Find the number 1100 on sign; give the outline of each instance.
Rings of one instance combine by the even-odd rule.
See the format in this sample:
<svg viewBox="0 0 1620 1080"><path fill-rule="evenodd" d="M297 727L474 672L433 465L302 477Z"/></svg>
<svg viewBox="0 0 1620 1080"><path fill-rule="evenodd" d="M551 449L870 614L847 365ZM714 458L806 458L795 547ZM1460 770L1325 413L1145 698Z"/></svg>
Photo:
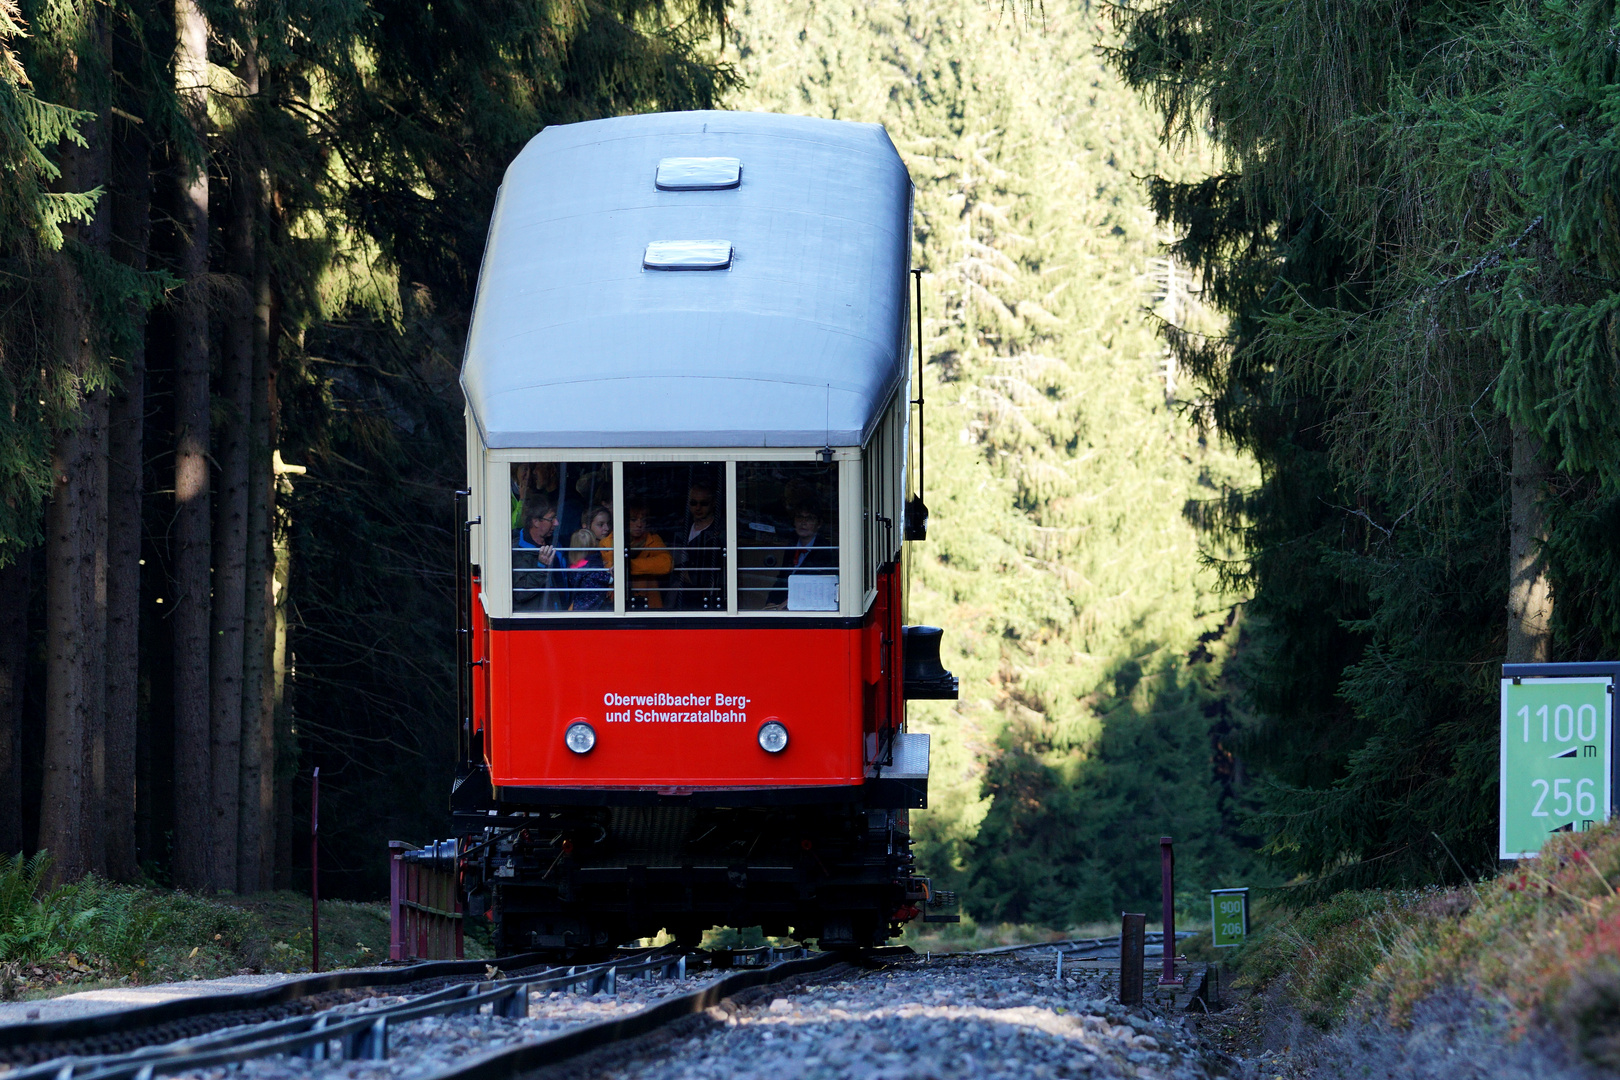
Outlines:
<svg viewBox="0 0 1620 1080"><path fill-rule="evenodd" d="M1507 678L1502 681L1499 855L1504 859L1534 856L1552 832L1581 832L1609 817L1609 775L1612 711L1608 677Z"/></svg>
<svg viewBox="0 0 1620 1080"><path fill-rule="evenodd" d="M1599 718L1597 709L1593 704L1580 704L1578 711L1569 704L1559 704L1554 708L1551 735L1549 740L1549 708L1544 703L1535 714L1539 720L1542 742L1570 743L1577 740L1586 744L1595 744L1599 728ZM1532 719L1529 705L1524 705L1518 710L1523 722L1523 741L1528 744L1531 740ZM1595 757L1596 745L1589 746Z"/></svg>

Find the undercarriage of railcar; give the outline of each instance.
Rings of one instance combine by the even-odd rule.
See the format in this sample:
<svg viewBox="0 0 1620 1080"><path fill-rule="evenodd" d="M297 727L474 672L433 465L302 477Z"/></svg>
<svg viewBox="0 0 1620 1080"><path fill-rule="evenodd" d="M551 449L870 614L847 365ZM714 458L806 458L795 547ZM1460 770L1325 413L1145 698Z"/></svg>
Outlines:
<svg viewBox="0 0 1620 1080"><path fill-rule="evenodd" d="M823 947L861 948L882 944L928 904L928 882L915 874L906 810L871 808L859 802L845 801L820 805L732 807L502 805L499 821L461 836L461 870L470 918L488 920L500 954L536 949L593 951L668 930L680 944L695 946L704 930L715 926L760 927L766 935L818 940ZM457 815L464 827L476 818Z"/></svg>

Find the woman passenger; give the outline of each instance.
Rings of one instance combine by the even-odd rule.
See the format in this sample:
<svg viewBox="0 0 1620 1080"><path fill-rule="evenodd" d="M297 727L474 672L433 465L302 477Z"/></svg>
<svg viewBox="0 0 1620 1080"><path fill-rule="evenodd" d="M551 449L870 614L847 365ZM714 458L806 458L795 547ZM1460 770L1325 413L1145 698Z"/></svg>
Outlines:
<svg viewBox="0 0 1620 1080"><path fill-rule="evenodd" d="M629 566L630 572L628 606L630 610L662 610L664 605L661 587L673 568L672 556L662 538L648 529L649 509L643 501L632 501L627 505ZM604 565L611 570L614 557L614 538L611 533L602 541Z"/></svg>

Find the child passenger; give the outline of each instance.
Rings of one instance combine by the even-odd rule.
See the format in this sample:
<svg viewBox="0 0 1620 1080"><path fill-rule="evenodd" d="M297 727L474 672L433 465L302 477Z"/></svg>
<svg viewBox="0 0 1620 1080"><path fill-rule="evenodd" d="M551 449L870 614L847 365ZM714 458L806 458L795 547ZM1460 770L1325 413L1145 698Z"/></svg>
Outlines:
<svg viewBox="0 0 1620 1080"><path fill-rule="evenodd" d="M610 510L600 508L588 514L588 527L574 533L570 555L570 567L573 571L574 611L596 611L612 608L612 590L611 551L604 551L602 546L612 534L612 514Z"/></svg>
<svg viewBox="0 0 1620 1080"><path fill-rule="evenodd" d="M629 567L630 572L628 606L630 610L660 610L665 607L661 587L673 568L672 556L662 538L648 530L648 506L639 500L627 504ZM607 568L612 569L615 549L613 536L610 532L602 541L602 559Z"/></svg>

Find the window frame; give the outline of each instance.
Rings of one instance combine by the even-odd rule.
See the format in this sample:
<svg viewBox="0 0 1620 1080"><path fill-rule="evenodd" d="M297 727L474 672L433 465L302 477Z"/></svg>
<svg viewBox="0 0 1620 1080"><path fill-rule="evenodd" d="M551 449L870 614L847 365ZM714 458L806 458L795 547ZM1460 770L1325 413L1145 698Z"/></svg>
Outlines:
<svg viewBox="0 0 1620 1080"><path fill-rule="evenodd" d="M596 612L514 612L512 602L512 574L509 529L480 528L471 548L475 561L482 554L483 586L480 595L487 617L541 624L560 620L604 621L627 616L652 620L685 619L712 620L720 624L737 618L783 620L788 624L805 619L860 617L870 604L861 569L867 560L863 526L863 451L855 447L833 447L833 460L838 463L839 505L839 610L810 612L738 610L737 508L737 464L751 461L821 461L822 448L564 448L489 449L477 446L483 463L471 486L481 493L509 490L511 465L526 462L606 462L612 467L615 535L624 520L624 471L626 464L708 462L724 465L727 544L726 577L727 611L627 612L628 575L615 565L613 609ZM470 436L469 444L482 443L476 436Z"/></svg>
<svg viewBox="0 0 1620 1080"><path fill-rule="evenodd" d="M860 586L863 590L863 610L876 599L879 572L887 565L900 557L903 547L903 518L906 493L910 403L901 386L887 404L862 456L862 500L859 507L864 553L860 566ZM878 520L880 515L891 523L887 526Z"/></svg>

